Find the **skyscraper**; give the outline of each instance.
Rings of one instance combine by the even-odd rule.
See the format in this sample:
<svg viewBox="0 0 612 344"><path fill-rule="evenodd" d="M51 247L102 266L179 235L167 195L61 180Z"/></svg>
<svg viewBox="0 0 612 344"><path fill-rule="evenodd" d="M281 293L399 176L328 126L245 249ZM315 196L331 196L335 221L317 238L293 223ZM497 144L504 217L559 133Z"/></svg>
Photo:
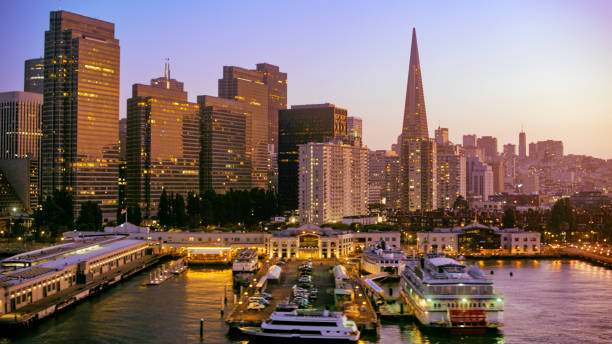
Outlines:
<svg viewBox="0 0 612 344"><path fill-rule="evenodd" d="M438 127L435 131L435 138L438 146L439 145L444 145L448 144L449 140L449 132L448 128L444 128Z"/></svg>
<svg viewBox="0 0 612 344"><path fill-rule="evenodd" d="M496 158L498 151L498 147L497 138L490 136L484 136L477 139L477 147L484 149L485 156L485 160L488 162Z"/></svg>
<svg viewBox="0 0 612 344"><path fill-rule="evenodd" d="M357 142L361 144L363 142L362 139L362 118L358 117L350 116L347 119L347 134L349 138L349 140L353 142Z"/></svg>
<svg viewBox="0 0 612 344"><path fill-rule="evenodd" d="M299 145L299 200L300 222L319 224L341 221L343 217L367 214L368 196L368 150L365 146L344 144L339 140L335 142L312 142Z"/></svg>
<svg viewBox="0 0 612 344"><path fill-rule="evenodd" d="M219 97L230 99L243 103L245 109L250 113L246 123L246 151L247 157L251 162L251 187L270 188L275 188L277 183L277 162L278 110L286 108L287 86L287 74L279 72L279 67L265 63L257 64L257 70L250 70L233 66L223 66L223 78L219 80Z"/></svg>
<svg viewBox="0 0 612 344"><path fill-rule="evenodd" d="M271 166L271 159L268 152L268 135L269 131L268 124L268 86L263 83L263 74L254 70L249 70L233 66L223 66L223 78L219 80L219 97L236 100L244 104L244 106L250 114L246 122L246 153L247 157L251 162L251 183L252 187L257 187L266 189L271 186L269 178Z"/></svg>
<svg viewBox="0 0 612 344"><path fill-rule="evenodd" d="M400 167L399 156L395 151L389 150L368 151L368 169L369 173L368 186L368 200L370 204L384 204L387 209L400 209Z"/></svg>
<svg viewBox="0 0 612 344"><path fill-rule="evenodd" d="M403 211L428 210L436 207L436 144L434 140L429 139L420 65L415 28L413 31L406 95L401 144L401 207Z"/></svg>
<svg viewBox="0 0 612 344"><path fill-rule="evenodd" d="M44 58L37 58L33 59L25 60L24 77L24 91L28 92L38 93L43 94L44 72Z"/></svg>
<svg viewBox="0 0 612 344"><path fill-rule="evenodd" d="M526 148L527 150L526 141L526 134L525 132L521 130L521 131L519 134L519 158L521 158L523 159L527 157L527 153Z"/></svg>
<svg viewBox="0 0 612 344"><path fill-rule="evenodd" d="M279 111L279 200L281 208L285 210L293 210L298 209L298 177L299 157L298 145L313 142L325 142L340 138L347 137L347 110L328 103L324 104L295 105L288 109Z"/></svg>
<svg viewBox="0 0 612 344"><path fill-rule="evenodd" d="M472 147L476 147L476 143L477 137L475 134L470 134L472 135L463 135L463 147L465 148Z"/></svg>
<svg viewBox="0 0 612 344"><path fill-rule="evenodd" d="M466 158L467 168L467 191L470 198L477 200L488 201L489 196L494 193L493 171L490 165L482 162L477 158Z"/></svg>
<svg viewBox="0 0 612 344"><path fill-rule="evenodd" d="M200 182L200 192L213 191L217 193L227 193L230 189L239 190L246 190L251 188L251 163L246 154L246 123L250 114L243 103L235 100L208 96L198 96L198 103L200 107L201 125Z"/></svg>
<svg viewBox="0 0 612 344"><path fill-rule="evenodd" d="M456 199L460 196L467 198L466 185L466 158L463 152L463 148L457 145L449 144L437 146L437 203L439 208L450 209L452 208Z"/></svg>
<svg viewBox="0 0 612 344"><path fill-rule="evenodd" d="M504 157L509 156L515 156L516 154L516 145L509 143L504 145L503 146L503 155Z"/></svg>
<svg viewBox="0 0 612 344"><path fill-rule="evenodd" d="M198 104L188 102L188 94L180 89L172 89L169 82L155 83L150 85L134 84L132 88L132 96L128 101L127 124L127 202L129 207L141 207L143 216L148 217L157 215L159 199L164 189L168 193L178 194L186 198L189 191L199 192L200 146L200 125Z"/></svg>
<svg viewBox="0 0 612 344"><path fill-rule="evenodd" d="M268 86L268 139L269 173L270 186L276 189L278 188L278 118L280 109L287 109L287 74L280 72L279 67L266 63L260 63L256 65L256 70L263 74L263 82Z"/></svg>
<svg viewBox="0 0 612 344"><path fill-rule="evenodd" d="M119 42L114 36L114 24L65 11L55 11L50 13L50 28L45 33L44 99L42 121L42 150L41 187L43 195L48 195L55 189L65 189L71 192L74 200L76 215L85 201L92 201L100 205L104 219L115 220L118 195L118 131L119 109Z"/></svg>
<svg viewBox="0 0 612 344"><path fill-rule="evenodd" d="M22 92L6 92L0 94L0 170L17 194L25 210L34 209L38 203L39 191L39 165L41 141L41 118L43 98L42 93ZM0 190L1 198L6 190Z"/></svg>

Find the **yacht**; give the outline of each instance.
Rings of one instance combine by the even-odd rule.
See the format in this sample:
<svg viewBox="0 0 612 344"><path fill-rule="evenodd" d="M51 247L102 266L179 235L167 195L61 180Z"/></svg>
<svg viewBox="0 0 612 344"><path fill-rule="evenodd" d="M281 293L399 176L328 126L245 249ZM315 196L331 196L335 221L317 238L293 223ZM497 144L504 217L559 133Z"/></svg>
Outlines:
<svg viewBox="0 0 612 344"><path fill-rule="evenodd" d="M504 300L502 296L494 291L493 282L485 277L481 270L475 265L469 267L453 259L432 254L417 261L409 262L401 275L401 292L410 310L422 325L429 327L482 329L503 327L503 318Z"/></svg>
<svg viewBox="0 0 612 344"><path fill-rule="evenodd" d="M408 260L408 259L401 250L397 250L387 248L385 242L382 241L376 245L369 248L363 252L361 260L361 269L368 274L376 274L386 272L392 275L398 275Z"/></svg>
<svg viewBox="0 0 612 344"><path fill-rule="evenodd" d="M240 249L237 253L233 261L232 269L234 273L245 272L255 272L259 267L257 249Z"/></svg>
<svg viewBox="0 0 612 344"><path fill-rule="evenodd" d="M271 314L270 318L262 323L261 327L239 327L241 332L253 338L268 341L276 339L280 340L295 339L317 342L355 342L360 338L360 333L356 325L353 321L347 319L343 313L339 312L331 312L327 310L320 312L299 312L295 310L288 312L278 310Z"/></svg>

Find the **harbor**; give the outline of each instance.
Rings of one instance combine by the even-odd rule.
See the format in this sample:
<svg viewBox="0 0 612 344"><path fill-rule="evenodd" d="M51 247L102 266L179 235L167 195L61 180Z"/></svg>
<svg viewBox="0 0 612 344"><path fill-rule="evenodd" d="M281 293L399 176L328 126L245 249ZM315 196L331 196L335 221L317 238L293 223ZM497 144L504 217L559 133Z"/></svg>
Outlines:
<svg viewBox="0 0 612 344"><path fill-rule="evenodd" d="M266 278L264 283L258 283L268 274L269 268L275 266L269 262L255 276L252 284L241 290L233 305L229 305L225 320L230 329L236 329L241 326L258 326L272 314L279 303L287 303L291 301L294 287L299 284L299 266L308 260L291 260L278 266L282 269L280 279L272 281ZM361 331L376 331L378 324L378 317L371 304L369 299L363 292L363 287L359 282L346 287L351 289L351 299L348 304L343 302L339 303L335 296L337 291L332 270L338 261L331 260L312 260L312 285L318 290L317 297L309 306L308 310L325 310L326 306L332 310L344 310L347 317L355 322ZM262 292L269 293L272 297L269 304L261 310L249 310L249 297Z"/></svg>

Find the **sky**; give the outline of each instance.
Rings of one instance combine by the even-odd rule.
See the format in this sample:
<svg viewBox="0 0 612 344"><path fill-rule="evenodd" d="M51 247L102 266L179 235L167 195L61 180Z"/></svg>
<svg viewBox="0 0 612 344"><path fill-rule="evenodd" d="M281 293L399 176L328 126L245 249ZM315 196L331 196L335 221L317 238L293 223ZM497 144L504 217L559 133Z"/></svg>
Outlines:
<svg viewBox="0 0 612 344"><path fill-rule="evenodd" d="M49 28L49 12L58 8L115 23L115 36L120 40L121 54L120 117L126 117L126 104L133 83L148 83L151 78L162 76L165 57L170 58L173 78L183 81L190 100L195 101L197 94L217 95L217 83L225 64L254 69L260 61L275 64L288 74L288 105L331 102L348 110L349 115L363 118L364 143L371 149L389 149L401 131L410 49L411 30L414 26L417 32L430 136L438 125L449 128L451 141L461 143L463 134L491 135L498 138L498 151L507 143L518 144L518 133L523 126L529 142L550 139L563 140L566 154L583 154L612 159L612 36L612 1L601 0L475 1L231 1L87 1L83 0L45 1L0 1L1 63L0 92L23 89L24 60L42 56L44 51L44 31Z"/></svg>

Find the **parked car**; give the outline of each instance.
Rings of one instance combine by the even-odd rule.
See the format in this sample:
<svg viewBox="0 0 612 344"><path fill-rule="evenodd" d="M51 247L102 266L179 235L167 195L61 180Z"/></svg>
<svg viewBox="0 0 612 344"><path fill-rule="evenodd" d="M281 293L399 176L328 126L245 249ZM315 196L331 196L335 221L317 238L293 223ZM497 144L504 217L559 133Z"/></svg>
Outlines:
<svg viewBox="0 0 612 344"><path fill-rule="evenodd" d="M250 302L247 308L249 310L260 310L265 308L265 305L257 302L252 302L251 304Z"/></svg>
<svg viewBox="0 0 612 344"><path fill-rule="evenodd" d="M249 303L260 303L266 305L270 304L269 303L269 301L262 297L258 297L254 296L256 297L251 297L247 300L249 300Z"/></svg>

